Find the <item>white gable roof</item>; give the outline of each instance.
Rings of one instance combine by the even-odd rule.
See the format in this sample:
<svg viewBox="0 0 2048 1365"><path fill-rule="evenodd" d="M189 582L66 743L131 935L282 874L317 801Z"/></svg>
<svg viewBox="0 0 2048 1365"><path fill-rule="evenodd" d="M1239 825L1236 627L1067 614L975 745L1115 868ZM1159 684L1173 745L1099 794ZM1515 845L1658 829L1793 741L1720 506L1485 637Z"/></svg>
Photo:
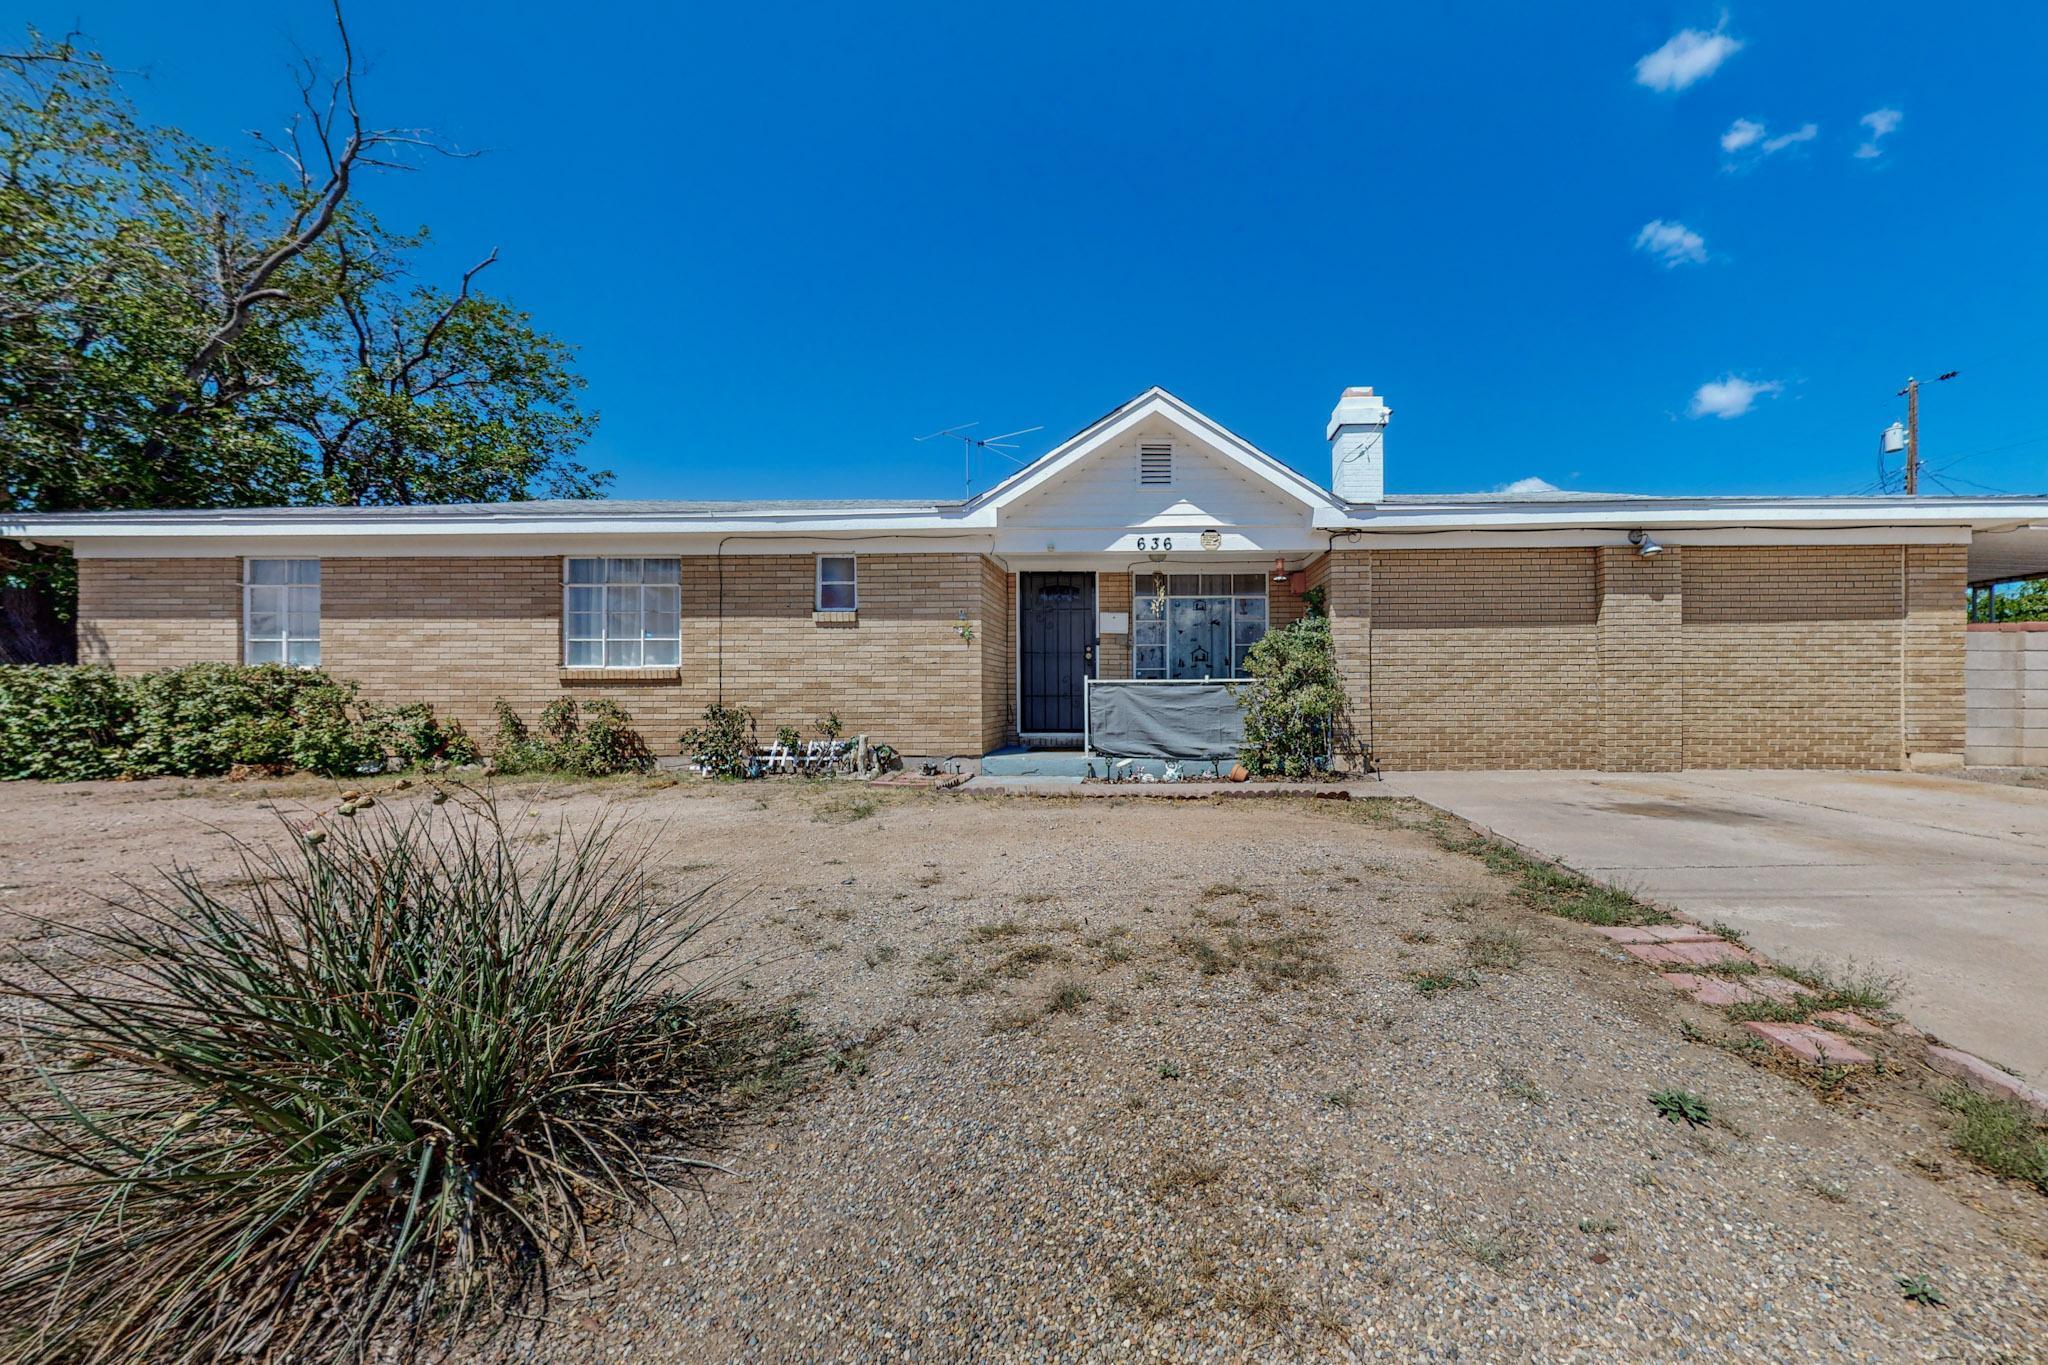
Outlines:
<svg viewBox="0 0 2048 1365"><path fill-rule="evenodd" d="M1320 509L1337 510L1340 506L1326 490L1156 385L1099 419L1038 460L967 503L968 511L992 510L1005 522L1009 511L1035 505L1042 510L1055 501L1047 496L1056 485L1073 478L1083 467L1123 450L1132 449L1148 433L1177 433L1192 438L1198 464L1241 482L1247 490L1240 506L1233 506L1227 493L1209 498L1214 505L1197 507L1186 499L1166 497L1173 489L1144 489L1170 519L1175 502L1187 503L1186 519L1230 522L1298 518ZM1094 522L1119 519L1114 509L1099 508ZM1221 494L1219 481L1210 479L1209 486ZM1134 493L1138 489L1134 474L1130 481Z"/></svg>

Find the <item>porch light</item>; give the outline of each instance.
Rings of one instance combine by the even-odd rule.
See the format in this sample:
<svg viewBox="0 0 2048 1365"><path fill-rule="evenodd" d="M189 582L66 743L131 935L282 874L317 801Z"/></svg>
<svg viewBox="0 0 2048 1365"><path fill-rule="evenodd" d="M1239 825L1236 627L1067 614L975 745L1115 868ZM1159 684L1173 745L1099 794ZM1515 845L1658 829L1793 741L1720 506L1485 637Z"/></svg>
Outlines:
<svg viewBox="0 0 2048 1365"><path fill-rule="evenodd" d="M1284 557L1275 557L1271 573L1272 582L1283 583L1288 581L1290 576L1285 565Z"/></svg>
<svg viewBox="0 0 2048 1365"><path fill-rule="evenodd" d="M1663 553L1664 547L1642 530L1636 530L1629 533L1629 543L1637 548L1640 555L1647 557Z"/></svg>

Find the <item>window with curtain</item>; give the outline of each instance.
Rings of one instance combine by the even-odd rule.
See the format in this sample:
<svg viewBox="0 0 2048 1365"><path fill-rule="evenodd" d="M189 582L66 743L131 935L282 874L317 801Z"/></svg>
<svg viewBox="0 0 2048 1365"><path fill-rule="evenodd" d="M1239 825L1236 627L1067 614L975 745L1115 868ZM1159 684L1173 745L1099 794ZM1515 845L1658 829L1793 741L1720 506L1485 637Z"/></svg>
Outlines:
<svg viewBox="0 0 2048 1365"><path fill-rule="evenodd" d="M316 559L250 559L245 561L244 602L245 662L249 664L283 664L311 669L320 665L320 561Z"/></svg>
<svg viewBox="0 0 2048 1365"><path fill-rule="evenodd" d="M1190 679L1243 677L1245 653L1265 635L1267 620L1267 585L1263 573L1242 574L1139 572L1133 578L1132 655L1134 678Z"/></svg>
<svg viewBox="0 0 2048 1365"><path fill-rule="evenodd" d="M679 560L674 558L592 558L567 558L564 579L564 663L571 667L662 667L680 664Z"/></svg>
<svg viewBox="0 0 2048 1365"><path fill-rule="evenodd" d="M857 572L856 559L851 556L819 556L817 560L815 609L819 611L853 611L857 609Z"/></svg>

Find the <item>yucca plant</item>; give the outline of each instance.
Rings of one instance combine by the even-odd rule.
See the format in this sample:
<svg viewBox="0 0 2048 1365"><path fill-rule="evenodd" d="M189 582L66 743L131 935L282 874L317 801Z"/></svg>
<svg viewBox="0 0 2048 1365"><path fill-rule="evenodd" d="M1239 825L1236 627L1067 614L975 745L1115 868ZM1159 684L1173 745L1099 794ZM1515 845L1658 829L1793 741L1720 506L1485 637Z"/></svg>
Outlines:
<svg viewBox="0 0 2048 1365"><path fill-rule="evenodd" d="M4 1140L12 1155L0 1201L0 1357L31 1360L351 1358L495 1314L579 1253L591 1218L641 1207L702 1163L689 1156L761 1038L703 983L704 893L663 904L611 821L536 846L511 840L487 797L293 829L272 848L243 847L245 889L228 895L179 870L91 936L98 965L16 967L11 981L27 1063L11 1079ZM672 987L675 970L695 961L700 985Z"/></svg>

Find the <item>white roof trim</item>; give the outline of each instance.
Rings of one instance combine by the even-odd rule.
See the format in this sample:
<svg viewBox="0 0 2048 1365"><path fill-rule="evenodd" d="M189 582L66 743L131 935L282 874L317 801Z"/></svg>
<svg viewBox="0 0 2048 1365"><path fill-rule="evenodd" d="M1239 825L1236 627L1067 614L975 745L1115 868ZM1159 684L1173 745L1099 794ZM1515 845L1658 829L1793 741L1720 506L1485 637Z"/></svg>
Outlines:
<svg viewBox="0 0 2048 1365"><path fill-rule="evenodd" d="M1339 511L1341 506L1328 491L1156 385L1107 414L1033 463L966 503L968 510L1000 509L1042 487L1152 416L1161 415L1187 428L1234 463L1289 498L1320 510Z"/></svg>

